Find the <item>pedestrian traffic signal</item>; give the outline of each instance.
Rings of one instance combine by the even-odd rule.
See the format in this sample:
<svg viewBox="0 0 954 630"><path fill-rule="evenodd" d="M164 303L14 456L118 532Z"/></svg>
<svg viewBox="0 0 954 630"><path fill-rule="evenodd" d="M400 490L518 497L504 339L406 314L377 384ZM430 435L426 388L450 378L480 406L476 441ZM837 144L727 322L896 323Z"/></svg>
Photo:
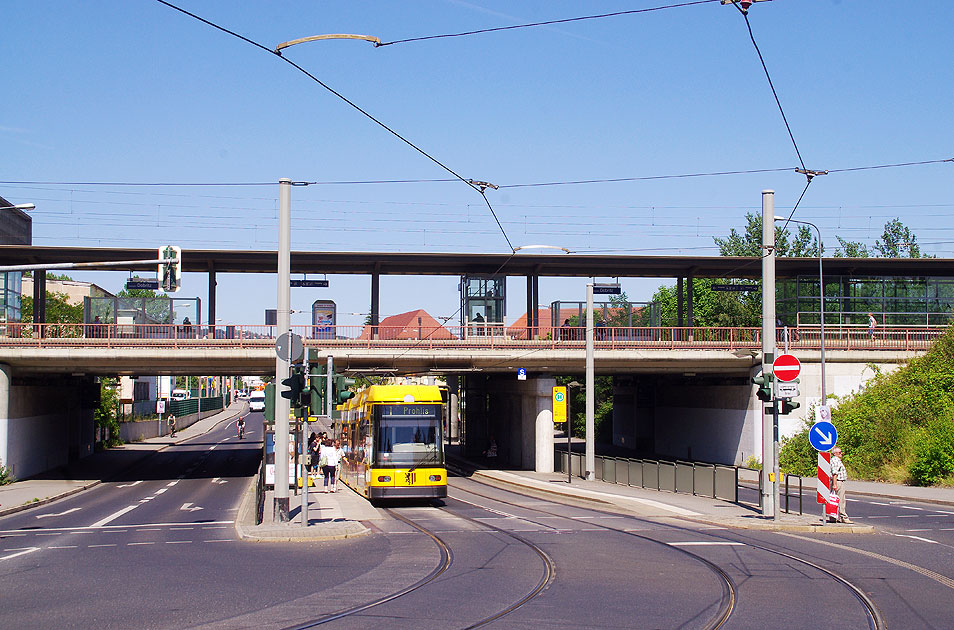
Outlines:
<svg viewBox="0 0 954 630"><path fill-rule="evenodd" d="M290 389L281 392L281 396L292 401L292 406L299 406L302 392L305 387L305 379L302 373L297 371L280 383Z"/></svg>
<svg viewBox="0 0 954 630"><path fill-rule="evenodd" d="M773 375L771 374L765 375L761 370L756 376L752 377L752 383L758 386L757 397L764 402L770 402L773 397L772 387Z"/></svg>
<svg viewBox="0 0 954 630"><path fill-rule="evenodd" d="M336 375L334 378L334 399L337 404L341 404L349 400L355 396L354 392L349 390L349 388L355 386L356 382L354 378L347 377L340 375Z"/></svg>
<svg viewBox="0 0 954 630"><path fill-rule="evenodd" d="M181 284L181 266L182 259L180 246L166 246L160 247L158 251L158 258L163 261L167 261L171 260L175 262L159 262L157 272L160 279L160 288L167 293L179 291Z"/></svg>
<svg viewBox="0 0 954 630"><path fill-rule="evenodd" d="M789 399L780 399L779 414L782 415L786 415L790 413L794 410L801 406L800 404Z"/></svg>

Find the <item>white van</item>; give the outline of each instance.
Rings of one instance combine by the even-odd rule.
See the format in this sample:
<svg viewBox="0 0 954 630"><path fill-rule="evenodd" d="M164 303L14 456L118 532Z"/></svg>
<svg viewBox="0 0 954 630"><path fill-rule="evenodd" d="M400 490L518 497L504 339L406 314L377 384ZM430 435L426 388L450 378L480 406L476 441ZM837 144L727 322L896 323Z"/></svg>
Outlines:
<svg viewBox="0 0 954 630"><path fill-rule="evenodd" d="M252 391L249 397L249 408L251 412L264 411L265 407L265 392L260 390Z"/></svg>
<svg viewBox="0 0 954 630"><path fill-rule="evenodd" d="M173 389L171 396L171 400L185 400L190 398L190 392L185 389Z"/></svg>

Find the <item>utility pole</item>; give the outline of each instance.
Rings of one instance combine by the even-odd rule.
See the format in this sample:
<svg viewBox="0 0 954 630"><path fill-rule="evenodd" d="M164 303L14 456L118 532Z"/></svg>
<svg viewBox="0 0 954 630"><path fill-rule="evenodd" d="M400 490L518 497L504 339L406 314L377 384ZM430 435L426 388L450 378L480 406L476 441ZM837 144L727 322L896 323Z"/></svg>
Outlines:
<svg viewBox="0 0 954 630"><path fill-rule="evenodd" d="M276 357L275 404L275 472L273 520L284 524L289 521L289 426L290 400L280 394L288 388L281 383L290 376L288 360ZM291 180L287 178L279 179L280 193L278 255L276 331L280 335L290 331L290 200Z"/></svg>
<svg viewBox="0 0 954 630"><path fill-rule="evenodd" d="M595 480L595 377L594 354L594 323L593 304L594 286L592 281L587 284L586 295L587 304L586 317L586 333L585 388L586 394L585 409L585 480Z"/></svg>
<svg viewBox="0 0 954 630"><path fill-rule="evenodd" d="M775 291L776 284L775 271L775 233L774 210L774 190L762 190L762 241L762 374L767 376L772 373L772 368L775 358L775 334L776 314ZM777 471L777 403L773 378L772 386L771 409L768 413L760 401L760 410L762 414L762 464L761 479L763 516L771 516L777 519L777 472L771 482L768 473Z"/></svg>

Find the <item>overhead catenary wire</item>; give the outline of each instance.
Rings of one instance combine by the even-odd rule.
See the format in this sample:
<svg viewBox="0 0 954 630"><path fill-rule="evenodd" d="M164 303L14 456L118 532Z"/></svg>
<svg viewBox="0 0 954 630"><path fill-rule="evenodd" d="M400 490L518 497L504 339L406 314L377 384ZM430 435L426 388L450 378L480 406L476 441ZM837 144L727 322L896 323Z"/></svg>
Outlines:
<svg viewBox="0 0 954 630"><path fill-rule="evenodd" d="M392 135L447 172L480 194L498 225L509 247L513 249L512 244L482 188L471 180L465 178L433 156L428 153L421 148L336 90L303 67L282 55L280 51L274 50L173 4L165 0L155 0L161 4L180 12L209 26L246 42L280 59L311 79L323 88Z"/></svg>
<svg viewBox="0 0 954 630"><path fill-rule="evenodd" d="M533 28L552 25L601 19L653 12L719 2L719 0L692 0L692 1L632 10L628 10L558 19L498 27L492 27L461 32L422 36L375 43L374 47L378 47L448 38L454 38L478 35L504 31Z"/></svg>

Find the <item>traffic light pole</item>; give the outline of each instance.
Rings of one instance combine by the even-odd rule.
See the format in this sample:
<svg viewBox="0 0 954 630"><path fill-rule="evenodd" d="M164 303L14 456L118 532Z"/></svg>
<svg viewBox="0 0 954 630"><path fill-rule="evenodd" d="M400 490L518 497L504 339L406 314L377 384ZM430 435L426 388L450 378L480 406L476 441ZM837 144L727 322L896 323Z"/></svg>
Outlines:
<svg viewBox="0 0 954 630"><path fill-rule="evenodd" d="M290 364L289 359L276 358L275 408L275 472L273 522L287 523L289 519L289 460L288 462L290 400L280 394L288 388L281 383L290 375ZM290 331L290 198L291 180L286 178L279 179L280 191L278 255L276 331Z"/></svg>
<svg viewBox="0 0 954 630"><path fill-rule="evenodd" d="M767 376L772 373L772 365L775 359L776 309L775 296L775 233L774 210L774 190L762 190L762 197L762 374ZM777 423L777 402L773 383L770 413L765 413L764 406L760 403L762 414L762 468L761 473L762 515L777 518L778 468L777 445L775 438ZM769 472L774 473L771 481Z"/></svg>
<svg viewBox="0 0 954 630"><path fill-rule="evenodd" d="M306 448L302 448L302 463L301 467L302 483L303 488L302 493L301 514L302 526L306 528L309 524L309 479L308 468L311 463L309 459L311 455ZM307 349L304 353L302 374L305 376L305 389L310 392L309 363L309 353ZM307 433L310 405L303 415L303 427L301 443L303 445L307 444L305 434Z"/></svg>

